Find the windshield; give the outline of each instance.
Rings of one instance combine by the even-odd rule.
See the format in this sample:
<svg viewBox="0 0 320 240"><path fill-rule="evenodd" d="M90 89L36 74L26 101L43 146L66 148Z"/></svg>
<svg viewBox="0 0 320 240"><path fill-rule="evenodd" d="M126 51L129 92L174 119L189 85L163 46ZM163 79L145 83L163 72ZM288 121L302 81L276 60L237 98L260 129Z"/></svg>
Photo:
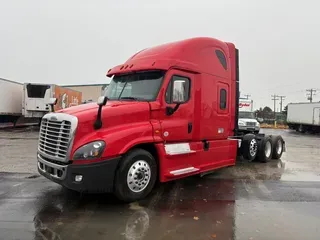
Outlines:
<svg viewBox="0 0 320 240"><path fill-rule="evenodd" d="M244 118L255 119L255 116L253 112L241 112L240 110L239 114L239 118Z"/></svg>
<svg viewBox="0 0 320 240"><path fill-rule="evenodd" d="M151 101L155 100L157 96L162 83L163 78L165 73L164 71L148 71L144 72L139 72L126 75L114 76L105 94L110 100L132 100Z"/></svg>

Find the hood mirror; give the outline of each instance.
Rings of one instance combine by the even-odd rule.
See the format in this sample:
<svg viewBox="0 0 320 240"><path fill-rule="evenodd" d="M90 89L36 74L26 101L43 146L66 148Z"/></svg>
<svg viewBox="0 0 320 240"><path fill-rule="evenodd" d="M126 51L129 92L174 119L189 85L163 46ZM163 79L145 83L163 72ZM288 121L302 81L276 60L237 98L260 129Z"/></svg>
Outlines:
<svg viewBox="0 0 320 240"><path fill-rule="evenodd" d="M58 99L56 98L50 98L49 101L49 103L48 103L51 107L51 111L54 112L54 107L57 103Z"/></svg>
<svg viewBox="0 0 320 240"><path fill-rule="evenodd" d="M108 98L105 96L100 96L98 99L97 104L100 106L105 106L107 102Z"/></svg>
<svg viewBox="0 0 320 240"><path fill-rule="evenodd" d="M101 128L102 126L102 122L101 117L102 107L106 105L108 98L105 96L100 96L97 101L98 107L99 105L97 117L95 122L94 125L94 129L96 129L96 130Z"/></svg>

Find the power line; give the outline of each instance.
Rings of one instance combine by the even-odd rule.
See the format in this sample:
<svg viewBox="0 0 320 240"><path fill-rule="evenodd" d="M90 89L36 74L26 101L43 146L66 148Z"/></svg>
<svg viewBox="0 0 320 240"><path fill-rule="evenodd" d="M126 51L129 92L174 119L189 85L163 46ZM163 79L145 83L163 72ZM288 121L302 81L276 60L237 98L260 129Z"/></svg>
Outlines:
<svg viewBox="0 0 320 240"><path fill-rule="evenodd" d="M310 92L310 94L307 94L307 98L308 96L307 100L310 100L311 103L313 99L314 94L315 96L316 90L317 89L312 88L310 89L305 90L308 92Z"/></svg>

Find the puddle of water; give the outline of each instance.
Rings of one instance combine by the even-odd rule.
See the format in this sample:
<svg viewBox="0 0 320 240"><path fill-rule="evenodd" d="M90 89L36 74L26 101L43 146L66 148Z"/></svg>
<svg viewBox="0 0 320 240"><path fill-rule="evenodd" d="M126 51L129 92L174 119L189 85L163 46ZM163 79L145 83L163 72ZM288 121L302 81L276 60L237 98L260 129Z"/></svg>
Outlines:
<svg viewBox="0 0 320 240"><path fill-rule="evenodd" d="M281 177L281 180L288 181L316 181L320 181L320 175L317 171L318 166L314 166L305 164L295 163L297 162L286 161L285 164L285 170Z"/></svg>

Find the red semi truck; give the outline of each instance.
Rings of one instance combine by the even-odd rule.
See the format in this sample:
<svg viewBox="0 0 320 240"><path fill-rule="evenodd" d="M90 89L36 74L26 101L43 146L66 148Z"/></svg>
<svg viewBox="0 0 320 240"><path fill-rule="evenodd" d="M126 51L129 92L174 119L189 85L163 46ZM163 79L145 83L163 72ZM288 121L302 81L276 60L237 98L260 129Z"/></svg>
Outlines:
<svg viewBox="0 0 320 240"><path fill-rule="evenodd" d="M39 173L64 187L81 192L112 192L122 201L134 201L146 197L151 191L157 181L165 182L197 174L201 175L216 169L235 165L237 156L241 156L249 161L258 160L262 162L280 158L285 149L285 142L281 136L272 136L261 134L242 134L238 132L239 96L239 52L234 44L211 38L198 37L179 41L145 49L135 54L124 63L109 70L106 76L113 78L104 96L100 97L97 102L72 107L49 113L43 117L40 130L37 159Z"/></svg>

